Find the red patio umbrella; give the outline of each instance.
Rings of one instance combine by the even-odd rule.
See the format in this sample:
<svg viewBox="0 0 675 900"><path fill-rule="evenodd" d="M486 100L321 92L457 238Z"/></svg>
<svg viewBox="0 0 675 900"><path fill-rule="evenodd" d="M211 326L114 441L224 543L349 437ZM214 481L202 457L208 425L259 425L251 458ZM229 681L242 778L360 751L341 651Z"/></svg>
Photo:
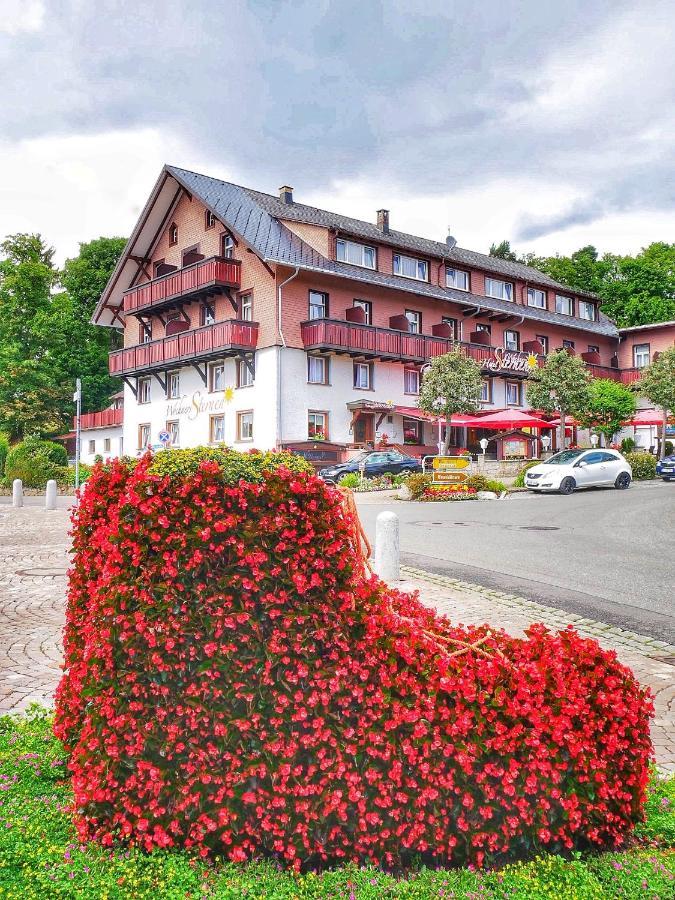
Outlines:
<svg viewBox="0 0 675 900"><path fill-rule="evenodd" d="M526 428L550 429L554 427L551 423L527 413L516 410L504 410L476 418L469 423L471 427L479 429L501 430L503 429Z"/></svg>
<svg viewBox="0 0 675 900"><path fill-rule="evenodd" d="M627 420L623 424L628 427L641 426L660 426L663 421L663 411L654 409L647 409L645 410L638 410L631 419ZM669 421L673 418L670 416Z"/></svg>
<svg viewBox="0 0 675 900"><path fill-rule="evenodd" d="M565 423L566 427L579 426L580 424L574 417L570 416L565 416ZM560 417L557 417L549 422L550 425L557 427L560 425Z"/></svg>

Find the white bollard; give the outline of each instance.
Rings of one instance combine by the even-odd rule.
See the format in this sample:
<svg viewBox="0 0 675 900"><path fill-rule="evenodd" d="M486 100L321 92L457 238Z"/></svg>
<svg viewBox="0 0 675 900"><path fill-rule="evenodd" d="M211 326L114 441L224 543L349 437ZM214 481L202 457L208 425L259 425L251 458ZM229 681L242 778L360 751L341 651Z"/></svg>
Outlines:
<svg viewBox="0 0 675 900"><path fill-rule="evenodd" d="M53 479L47 481L45 499L45 510L56 510L57 488L57 482Z"/></svg>
<svg viewBox="0 0 675 900"><path fill-rule="evenodd" d="M400 578L400 566L399 517L394 513L387 510L378 514L376 521L374 568L377 575L384 581L388 583L398 582Z"/></svg>
<svg viewBox="0 0 675 900"><path fill-rule="evenodd" d="M14 479L13 484L12 503L13 507L18 508L23 507L23 485L21 479Z"/></svg>

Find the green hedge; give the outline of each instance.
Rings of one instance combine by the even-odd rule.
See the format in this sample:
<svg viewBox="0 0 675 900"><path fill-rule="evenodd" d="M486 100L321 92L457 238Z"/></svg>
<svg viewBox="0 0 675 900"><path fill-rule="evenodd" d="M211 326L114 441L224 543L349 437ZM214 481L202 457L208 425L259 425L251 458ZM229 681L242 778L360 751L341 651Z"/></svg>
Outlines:
<svg viewBox="0 0 675 900"><path fill-rule="evenodd" d="M657 477L656 470L657 459L652 454L645 452L630 452L625 455L626 460L631 466L634 480L643 480L654 479Z"/></svg>
<svg viewBox="0 0 675 900"><path fill-rule="evenodd" d="M494 898L601 900L612 897L669 899L675 895L672 846L675 841L675 778L652 783L646 810L648 819L636 835L642 845L627 852L580 856L567 860L552 855L493 871L419 869L403 877L387 874L374 867L346 866L317 875L280 872L273 863L225 864L218 860L208 865L184 852L155 852L148 854L132 849L105 849L95 844L79 845L66 808L71 801L62 748L51 733L51 720L46 711L35 708L24 717L0 716L0 773L4 774L0 820L0 899L43 900L50 898L82 898L86 900L183 900L188 897L218 900L403 900Z"/></svg>
<svg viewBox="0 0 675 900"><path fill-rule="evenodd" d="M24 487L37 488L43 488L48 480L53 479L59 480L63 468L67 467L68 461L66 449L63 445L51 441L29 438L10 448L6 458L4 476L5 482L10 484L15 479L22 479Z"/></svg>
<svg viewBox="0 0 675 900"><path fill-rule="evenodd" d="M0 480L4 477L5 464L7 455L9 451L9 441L6 435L0 432Z"/></svg>
<svg viewBox="0 0 675 900"><path fill-rule="evenodd" d="M527 471L537 465L541 464L542 460L532 460L524 465L520 470L515 480L514 479L513 487L517 487L521 488L525 486L525 475Z"/></svg>

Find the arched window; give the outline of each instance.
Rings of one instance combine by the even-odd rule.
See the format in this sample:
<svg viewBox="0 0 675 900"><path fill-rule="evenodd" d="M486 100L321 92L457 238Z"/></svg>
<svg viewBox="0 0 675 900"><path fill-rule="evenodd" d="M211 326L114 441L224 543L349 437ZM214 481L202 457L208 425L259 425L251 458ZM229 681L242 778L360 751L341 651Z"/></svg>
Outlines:
<svg viewBox="0 0 675 900"><path fill-rule="evenodd" d="M207 230L213 228L216 222L215 215L209 210L205 210L205 227Z"/></svg>
<svg viewBox="0 0 675 900"><path fill-rule="evenodd" d="M174 221L171 225L169 229L169 245L176 245L178 242L178 227Z"/></svg>

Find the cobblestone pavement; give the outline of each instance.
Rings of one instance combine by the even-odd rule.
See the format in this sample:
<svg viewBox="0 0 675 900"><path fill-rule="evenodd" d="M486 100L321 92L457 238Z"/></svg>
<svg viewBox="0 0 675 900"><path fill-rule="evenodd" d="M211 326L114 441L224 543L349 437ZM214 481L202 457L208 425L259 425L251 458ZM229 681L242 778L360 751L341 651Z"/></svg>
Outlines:
<svg viewBox="0 0 675 900"><path fill-rule="evenodd" d="M18 510L0 505L0 712L23 710L33 701L50 704L59 679L62 654L61 635L64 619L66 572L69 563L68 510L62 509L48 512L38 507L28 507ZM675 646L574 615L518 597L442 576L403 567L402 590L419 590L422 600L453 620L467 624L487 622L518 635L533 622L542 622L553 628L562 628L571 622L584 635L598 639L602 646L615 650L622 662L631 667L641 682L650 686L656 697L656 714L651 728L659 767L675 773L675 666L665 661L669 656L675 664Z"/></svg>

